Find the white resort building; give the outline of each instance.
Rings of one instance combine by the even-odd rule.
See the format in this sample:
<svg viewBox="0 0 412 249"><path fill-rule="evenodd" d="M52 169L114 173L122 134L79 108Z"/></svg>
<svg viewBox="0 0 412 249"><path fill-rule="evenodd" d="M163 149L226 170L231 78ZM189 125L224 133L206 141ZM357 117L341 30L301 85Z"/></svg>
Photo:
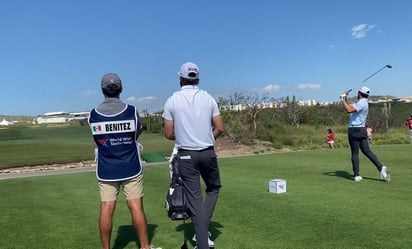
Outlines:
<svg viewBox="0 0 412 249"><path fill-rule="evenodd" d="M73 120L78 120L87 119L89 114L89 112L48 112L36 118L35 121L38 124L43 124L60 123L64 123L69 122Z"/></svg>

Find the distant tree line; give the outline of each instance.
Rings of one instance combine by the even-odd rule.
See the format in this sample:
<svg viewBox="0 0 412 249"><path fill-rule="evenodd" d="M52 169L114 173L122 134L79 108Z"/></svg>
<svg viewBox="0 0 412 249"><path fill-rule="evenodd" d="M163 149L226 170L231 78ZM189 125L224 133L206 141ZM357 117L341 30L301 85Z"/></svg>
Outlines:
<svg viewBox="0 0 412 249"><path fill-rule="evenodd" d="M291 133L302 125L318 128L333 127L346 127L349 119L349 114L345 112L343 106L339 101L330 105L305 106L299 105L295 96L276 99L269 99L265 96L260 97L255 93L250 94L236 93L226 98L220 98L218 102L222 106L242 103L245 107L243 111L221 110L225 125L225 135L233 141L239 141L243 143L249 143L257 139L274 142L279 135L289 135L287 134L275 134L278 133ZM367 125L373 128L376 133L385 133L392 127L405 127L406 120L412 111L412 103L406 103L385 101L380 103L370 103ZM270 108L260 109L256 108L258 103L262 103L268 101L279 103L283 103L282 108ZM351 99L354 103L357 99ZM294 134L289 134L292 138Z"/></svg>
<svg viewBox="0 0 412 249"><path fill-rule="evenodd" d="M217 100L225 126L224 136L234 142L239 142L245 144L249 144L257 140L270 142L277 146L282 147L286 145L293 145L297 143L305 143L322 144L324 141L314 134L315 139L306 138L303 140L302 136L308 136L314 129L325 129L328 127L338 127L342 129L346 129L349 118L349 114L345 112L343 106L339 101L330 105L304 106L298 104L295 96L290 97L288 96L275 99L264 95L260 95L256 93L245 93L237 92L227 98L221 97ZM370 103L367 125L373 128L375 133L385 133L391 128L405 128L406 120L412 112L412 103L392 102L387 101L379 103ZM158 133L162 132L163 122L160 112L153 114L148 114L146 111L144 116L141 120L148 132ZM271 102L282 108L261 108L261 104ZM239 110L230 110L227 106L243 105L245 109ZM354 102L357 100L353 98L349 102ZM299 132L300 128L306 130L303 132ZM374 99L379 98L374 95ZM314 127L309 130L308 127Z"/></svg>

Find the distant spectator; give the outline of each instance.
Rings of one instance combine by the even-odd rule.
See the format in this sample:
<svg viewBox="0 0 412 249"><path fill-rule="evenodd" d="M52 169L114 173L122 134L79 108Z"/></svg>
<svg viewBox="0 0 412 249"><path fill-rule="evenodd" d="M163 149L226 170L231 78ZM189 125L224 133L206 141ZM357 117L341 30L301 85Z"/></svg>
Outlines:
<svg viewBox="0 0 412 249"><path fill-rule="evenodd" d="M331 128L328 128L327 131L327 142L330 148L333 149L334 149L334 134Z"/></svg>
<svg viewBox="0 0 412 249"><path fill-rule="evenodd" d="M372 144L372 138L373 132L373 128L369 126L366 126L367 133L368 139L368 143L371 144Z"/></svg>
<svg viewBox="0 0 412 249"><path fill-rule="evenodd" d="M409 129L410 135L410 143L412 143L412 114L409 115L411 116L407 119L407 123L406 123Z"/></svg>

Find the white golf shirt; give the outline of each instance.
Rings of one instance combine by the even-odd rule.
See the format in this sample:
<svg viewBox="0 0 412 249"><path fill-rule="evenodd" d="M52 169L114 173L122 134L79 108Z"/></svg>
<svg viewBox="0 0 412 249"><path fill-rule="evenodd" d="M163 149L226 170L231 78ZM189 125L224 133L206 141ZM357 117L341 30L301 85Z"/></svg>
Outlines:
<svg viewBox="0 0 412 249"><path fill-rule="evenodd" d="M189 150L201 150L214 145L215 141L213 135L212 118L221 114L220 113L217 104L213 97L204 90L200 90L198 86L189 85L181 87L180 91L175 92L166 101L164 108L163 118L174 122L175 143L177 148Z"/></svg>
<svg viewBox="0 0 412 249"><path fill-rule="evenodd" d="M357 111L350 114L349 127L365 127L367 117L368 113L368 99L366 98L361 98L363 99L359 99L358 102L354 103L353 105L356 110Z"/></svg>

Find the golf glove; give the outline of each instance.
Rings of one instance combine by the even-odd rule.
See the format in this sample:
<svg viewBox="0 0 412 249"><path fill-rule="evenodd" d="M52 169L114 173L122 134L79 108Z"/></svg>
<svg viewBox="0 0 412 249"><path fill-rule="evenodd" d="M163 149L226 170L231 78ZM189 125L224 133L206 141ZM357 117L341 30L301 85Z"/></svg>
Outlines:
<svg viewBox="0 0 412 249"><path fill-rule="evenodd" d="M345 94L341 94L340 96L340 100L342 101L346 101L348 96L348 95L344 93Z"/></svg>

